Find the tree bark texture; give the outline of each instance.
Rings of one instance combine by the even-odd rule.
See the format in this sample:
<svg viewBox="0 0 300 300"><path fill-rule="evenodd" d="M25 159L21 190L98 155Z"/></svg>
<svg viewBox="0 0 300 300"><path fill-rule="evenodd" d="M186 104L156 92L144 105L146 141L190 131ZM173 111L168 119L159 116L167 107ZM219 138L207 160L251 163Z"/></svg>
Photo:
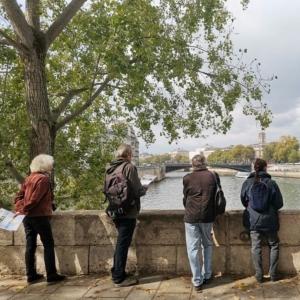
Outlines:
<svg viewBox="0 0 300 300"><path fill-rule="evenodd" d="M31 160L35 156L42 153L53 155L54 151L55 127L51 119L51 114L49 104L45 67L45 59L46 55L44 51L39 48L41 47L37 47L30 52L30 55L23 57L24 65L25 79L26 101L28 114L31 122L32 129L30 153Z"/></svg>

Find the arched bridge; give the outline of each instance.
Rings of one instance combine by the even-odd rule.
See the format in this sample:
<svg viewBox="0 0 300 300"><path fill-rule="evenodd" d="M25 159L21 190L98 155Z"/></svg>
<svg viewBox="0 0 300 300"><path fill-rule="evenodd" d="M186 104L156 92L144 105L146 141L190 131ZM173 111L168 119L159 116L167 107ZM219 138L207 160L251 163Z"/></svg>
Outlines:
<svg viewBox="0 0 300 300"><path fill-rule="evenodd" d="M251 172L251 164L209 164L208 166L212 168L224 168L236 170L242 172ZM191 168L193 166L189 163L166 163L165 166L165 172L171 172L176 170L185 169Z"/></svg>

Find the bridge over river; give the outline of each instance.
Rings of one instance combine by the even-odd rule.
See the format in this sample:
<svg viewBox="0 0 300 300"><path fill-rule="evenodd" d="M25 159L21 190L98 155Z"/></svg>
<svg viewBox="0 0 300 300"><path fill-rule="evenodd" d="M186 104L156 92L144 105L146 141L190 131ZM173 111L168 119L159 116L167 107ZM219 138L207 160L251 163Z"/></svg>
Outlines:
<svg viewBox="0 0 300 300"><path fill-rule="evenodd" d="M248 164L209 164L208 166L212 168L223 168L236 170L242 172L251 172L251 165L250 163ZM166 163L165 166L165 173L170 172L182 169L188 169L192 167L193 166L189 163Z"/></svg>

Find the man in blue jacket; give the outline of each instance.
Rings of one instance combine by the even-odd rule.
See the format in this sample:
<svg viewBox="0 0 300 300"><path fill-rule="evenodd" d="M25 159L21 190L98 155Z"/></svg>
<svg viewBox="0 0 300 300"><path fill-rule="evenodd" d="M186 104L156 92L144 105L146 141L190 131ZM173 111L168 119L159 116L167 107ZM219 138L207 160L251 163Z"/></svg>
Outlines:
<svg viewBox="0 0 300 300"><path fill-rule="evenodd" d="M263 238L266 238L270 249L270 263L269 272L271 281L275 281L278 279L277 270L279 255L279 240L278 236L279 224L278 211L283 205L283 199L279 187L267 172L267 162L261 159L256 159L254 166L255 172L251 173L243 184L241 192L241 199L242 203L246 209L244 213L244 225L250 232L252 257L256 274L255 275L257 281L261 283L263 280L262 255L262 249L261 244Z"/></svg>

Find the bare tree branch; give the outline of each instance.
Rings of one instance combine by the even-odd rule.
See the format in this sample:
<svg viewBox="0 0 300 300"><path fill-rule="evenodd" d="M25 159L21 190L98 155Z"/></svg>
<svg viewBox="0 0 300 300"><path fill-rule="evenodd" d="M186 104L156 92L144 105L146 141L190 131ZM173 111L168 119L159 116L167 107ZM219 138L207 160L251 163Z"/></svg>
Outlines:
<svg viewBox="0 0 300 300"><path fill-rule="evenodd" d="M89 89L87 88L78 88L80 89L75 89L71 90L67 93L60 96L64 96L64 98L58 106L52 110L52 120L55 121L56 121L61 114L66 108L69 104L73 97Z"/></svg>
<svg viewBox="0 0 300 300"><path fill-rule="evenodd" d="M0 35L3 36L4 39L0 40L0 43L3 44L9 45L13 47L17 50L24 53L28 51L28 50L24 45L19 43L10 37L5 31L0 28Z"/></svg>
<svg viewBox="0 0 300 300"><path fill-rule="evenodd" d="M40 0L26 0L26 19L29 25L33 28L38 31L40 31Z"/></svg>
<svg viewBox="0 0 300 300"><path fill-rule="evenodd" d="M202 71L199 71L199 73L203 74L211 78L216 77L216 75L215 74Z"/></svg>
<svg viewBox="0 0 300 300"><path fill-rule="evenodd" d="M14 166L12 162L10 161L6 161L5 166L6 164L6 166L9 170L10 172L13 176L20 184L23 183L24 179L24 178L18 171Z"/></svg>
<svg viewBox="0 0 300 300"><path fill-rule="evenodd" d="M34 39L32 30L31 29L27 22L23 13L16 1L17 0L0 0L2 5L6 12L15 32L20 39L21 41L26 47L31 48L33 44L33 39Z"/></svg>
<svg viewBox="0 0 300 300"><path fill-rule="evenodd" d="M60 129L62 127L78 116L83 112L89 107L93 104L94 101L104 89L107 85L111 78L107 77L102 84L86 102L80 107L71 114L67 116L59 122L56 125L56 130Z"/></svg>
<svg viewBox="0 0 300 300"><path fill-rule="evenodd" d="M239 85L243 88L248 92L250 91L248 87L243 83L237 80L233 80L233 82L237 83ZM203 74L210 78L213 78L218 76L216 75L215 74L202 71L199 71L199 73ZM232 83L230 86L233 87Z"/></svg>
<svg viewBox="0 0 300 300"><path fill-rule="evenodd" d="M73 17L87 0L72 0L66 7L59 17L53 22L46 33L47 49L51 45L56 38L63 30L67 25Z"/></svg>

